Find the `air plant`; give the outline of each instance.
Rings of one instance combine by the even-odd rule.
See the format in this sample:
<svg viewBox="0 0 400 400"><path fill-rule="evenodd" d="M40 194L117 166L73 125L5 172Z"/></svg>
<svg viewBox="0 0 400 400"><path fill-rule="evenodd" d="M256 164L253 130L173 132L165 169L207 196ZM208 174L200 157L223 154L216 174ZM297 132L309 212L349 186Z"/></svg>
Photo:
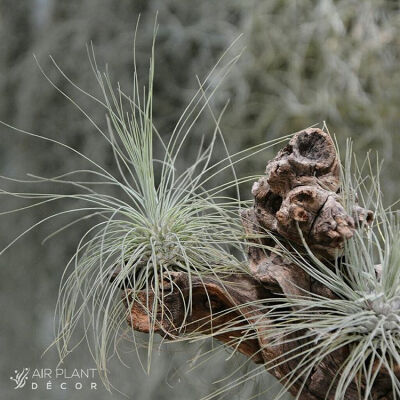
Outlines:
<svg viewBox="0 0 400 400"><path fill-rule="evenodd" d="M129 96L119 85L114 89L109 73L100 73L93 49L89 53L89 58L103 97L99 99L79 88L68 78L53 60L55 66L71 85L98 103L106 112L107 132L103 131L79 105L59 88L44 74L51 84L86 116L110 147L120 176L115 176L102 166L77 150L55 140L15 128L3 122L2 124L18 132L58 144L84 158L92 168L74 171L52 178L35 177L30 183L63 184L72 189L69 193L51 193L29 192L11 193L3 190L2 193L25 199L34 199L35 203L22 209L43 205L59 200L79 201L86 205L48 216L24 232L7 247L36 226L60 215L84 212L84 216L75 219L52 234L54 236L75 223L94 217L99 219L83 235L64 272L57 304L55 343L62 361L80 342L70 348L73 336L82 320L85 327L82 339L87 339L96 364L107 387L109 383L107 375L107 359L116 352L121 331L129 331L134 339L134 331L126 326L126 319L132 302L140 302L147 311L153 328L157 321L157 312L165 312L163 282L167 281L171 291L180 289L174 284L174 274L181 271L186 273L190 282L192 278L210 276L223 281L225 274L246 272L243 233L238 211L244 202L240 199L239 184L254 180L255 176L236 178L235 165L251 156L288 138L284 137L229 155L219 124L222 114L215 116L210 105L211 98L240 55L225 61L229 48L221 57L204 81L199 81L199 89L183 113L166 143L154 126L152 117L153 101L154 47L153 41L147 89L141 88L134 58L133 90ZM216 125L207 146L202 142L196 151L192 151L194 161L189 168L179 172L177 161L194 124L206 109ZM217 175L230 172L233 177L227 183L212 185ZM226 156L216 161L214 151L218 139L226 152ZM147 365L149 369L154 330L149 334ZM191 311L191 294L184 303L186 318ZM159 160L154 155L154 145L163 152ZM73 178L80 175L91 176L89 180ZM144 301L139 293L146 293ZM228 194L236 189L237 195ZM117 194L107 191L111 187ZM149 301L151 293L155 301ZM121 288L124 294L121 300Z"/></svg>
<svg viewBox="0 0 400 400"><path fill-rule="evenodd" d="M305 382L315 367L330 355L349 352L344 356L335 378L326 391L326 396L334 394L335 400L343 399L350 385L355 383L358 399L369 399L374 384L381 373L390 377L393 398L400 396L400 383L397 370L400 360L400 227L395 211L384 207L379 181L379 163L375 173L369 155L360 167L356 162L353 170L351 161L353 156L350 143L347 148L346 159L342 172L342 189L343 203L350 212L358 199L357 192L361 202L374 211L374 220L371 225L363 223L346 244L342 255L338 254L335 263L324 260L312 253L304 239L305 253L293 248L289 251L276 237L282 255L303 268L313 278L331 290L333 296L327 297L306 292L302 295L292 296L274 300L274 304L266 304L265 309L271 323L265 327L265 335L273 343L290 343L294 337L302 338L304 345L271 361L270 368L289 360L296 360L296 367L284 378L286 382L281 395L295 382ZM368 167L368 176L363 176L364 167ZM255 321L259 329L264 322Z"/></svg>

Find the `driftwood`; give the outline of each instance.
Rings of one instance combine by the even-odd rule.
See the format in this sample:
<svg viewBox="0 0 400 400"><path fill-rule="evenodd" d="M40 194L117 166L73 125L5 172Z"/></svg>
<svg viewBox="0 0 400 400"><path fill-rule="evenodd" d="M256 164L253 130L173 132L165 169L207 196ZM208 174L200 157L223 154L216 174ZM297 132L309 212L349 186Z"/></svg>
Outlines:
<svg viewBox="0 0 400 400"><path fill-rule="evenodd" d="M318 129L311 128L297 133L266 167L266 174L253 185L254 206L242 213L243 226L248 234L260 234L265 229L300 247L302 243L298 230L298 226L309 247L321 258L330 259L338 257L346 239L350 238L362 222L370 222L373 217L372 212L356 206L352 215L348 215L341 204L339 194L339 164L334 145L329 135ZM314 281L299 267L276 255L251 245L248 252L250 275L241 274L224 277L224 282L206 277L202 282L198 277L191 280L192 312L185 320L184 298L189 296L189 281L185 273L175 273L173 286L180 289L171 291L165 290L164 309L157 317L157 322L153 329L171 340L182 333L182 324L186 333L201 329L205 332L212 330L218 340L230 344L233 336L239 337L243 334L238 328L228 333L225 328L218 334L219 327L240 326L244 318L265 318L265 330L269 320L255 305L240 306L253 301L273 298L281 294L297 294L303 289L325 296L335 296L326 287ZM290 389L291 394L297 394L300 387L304 385L300 399L325 400L327 389L335 379L335 374L348 353L348 349L344 347L324 359L304 382L300 378ZM257 363L267 363L284 354L291 348L295 348L302 342L294 340L290 345L270 345L261 330L241 341L237 350L250 357ZM130 311L129 322L136 331L148 332L152 328L149 317L139 301L134 303ZM376 379L373 395L374 399L391 400L390 381L383 370ZM284 382L286 374L296 367L296 358L267 369L271 374ZM357 399L357 388L350 384L344 399ZM261 238L263 244L274 246L274 241ZM333 399L334 387L327 398ZM172 283L166 282L166 287Z"/></svg>

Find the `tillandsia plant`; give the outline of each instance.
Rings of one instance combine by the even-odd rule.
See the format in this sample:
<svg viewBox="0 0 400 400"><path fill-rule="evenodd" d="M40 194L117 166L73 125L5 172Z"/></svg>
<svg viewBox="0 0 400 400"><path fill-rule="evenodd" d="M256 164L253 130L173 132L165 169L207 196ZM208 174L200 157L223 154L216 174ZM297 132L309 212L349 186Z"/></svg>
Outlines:
<svg viewBox="0 0 400 400"><path fill-rule="evenodd" d="M326 385L326 397L338 400L346 398L363 399L376 399L373 388L384 378L388 381L385 388L388 398L400 398L399 366L400 357L400 227L397 214L390 208L384 208L379 177L380 164L374 169L369 154L361 166L352 162L352 147L349 141L344 164L341 170L341 192L342 203L350 214L361 210L358 201L374 211L374 219L354 215L359 225L353 236L345 242L343 250L339 251L332 261L311 250L297 222L304 251L271 235L277 246L275 250L290 265L297 265L316 282L326 288L321 295L299 288L298 292L268 301L261 307L268 318L268 324L263 318L250 323L251 329L263 330L264 339L270 345L286 346L288 351L270 360L266 368L274 368L291 359L295 366L282 378L285 383L278 399L295 384L300 385L296 398L300 398L307 381L319 366L334 360L337 370L332 381L319 383ZM299 345L294 348L290 345L295 342ZM369 174L363 174L366 168Z"/></svg>
<svg viewBox="0 0 400 400"><path fill-rule="evenodd" d="M71 188L70 192L43 193L39 190L34 193L26 192L12 193L2 190L3 194L36 201L25 209L61 200L71 200L86 203L82 207L70 209L47 217L30 228L7 246L40 224L60 215L78 213L85 213L57 230L52 236L74 224L92 217L99 218L82 237L66 269L60 288L57 310L55 343L62 361L75 347L71 342L81 320L84 324L84 336L88 341L97 366L108 388L107 361L115 351L122 331L134 333L125 323L129 313L123 305L141 304L150 321L147 368L149 368L154 331L160 314L168 320L170 311L164 301L168 291L179 292L174 280L176 273L185 272L190 284L194 276L202 281L206 277L211 277L223 284L225 275L247 273L244 248L244 235L238 212L246 202L240 200L239 185L255 179L254 175L238 179L234 166L252 155L287 139L283 137L230 155L219 127L221 115L216 117L209 102L239 55L227 61L228 48L203 82L198 81L199 88L170 135L161 135L153 125L152 111L153 107L154 45L153 41L147 89L140 85L134 56L133 88L129 95L118 84L115 90L108 72L100 73L93 49L89 49L89 59L103 96L100 100L75 85L53 61L60 74L76 89L88 96L105 109L108 129L105 133L78 104L44 75L55 88L82 111L110 147L120 176L114 176L105 168L77 150L55 140L15 128L3 122L2 124L18 132L57 144L84 158L89 165L88 169L68 172L63 175L50 178L35 177L30 183L63 184ZM196 121L207 110L216 126L207 143L202 142L193 154L193 164L188 168L180 172L177 161ZM183 295L184 315L180 324L174 327L176 335L184 328L186 319L192 308L192 296ZM213 184L219 174L232 174L231 178L224 184ZM218 142L227 154L215 161L215 147ZM106 190L111 186L119 194L111 194ZM155 146L163 155L155 158ZM88 176L92 179L80 179L76 176ZM121 300L121 288L124 294Z"/></svg>

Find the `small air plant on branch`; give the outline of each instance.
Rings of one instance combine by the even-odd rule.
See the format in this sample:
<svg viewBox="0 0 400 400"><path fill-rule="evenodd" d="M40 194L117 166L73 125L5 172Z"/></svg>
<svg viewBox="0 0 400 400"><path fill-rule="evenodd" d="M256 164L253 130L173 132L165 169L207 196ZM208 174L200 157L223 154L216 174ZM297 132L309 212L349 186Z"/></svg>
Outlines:
<svg viewBox="0 0 400 400"><path fill-rule="evenodd" d="M264 306L270 322L265 328L265 339L273 343L287 344L289 349L294 337L301 338L303 345L295 349L291 349L280 357L271 361L267 368L272 368L291 359L295 361L296 367L284 378L286 382L281 392L282 396L295 382L307 382L315 367L331 356L339 366L335 379L326 386L326 397L331 396L336 400L342 399L352 391L352 398L371 400L373 386L384 374L392 384L386 391L394 398L400 397L400 383L397 371L400 359L400 227L397 215L389 208L384 207L379 181L379 165L373 169L369 155L361 166L356 163L352 166L352 149L350 143L347 148L346 160L342 169L342 201L349 212L359 201L374 211L374 221L370 224L364 221L351 239L346 242L342 254L338 253L335 263L328 261L313 253L303 239L305 253L293 247L288 252L288 246L274 238L280 249L280 254L291 262L303 268L311 278L321 283L330 290L328 297L306 292L301 295L287 296ZM256 321L252 327L262 328ZM366 166L368 170L368 176L363 175ZM297 397L302 396L299 390Z"/></svg>

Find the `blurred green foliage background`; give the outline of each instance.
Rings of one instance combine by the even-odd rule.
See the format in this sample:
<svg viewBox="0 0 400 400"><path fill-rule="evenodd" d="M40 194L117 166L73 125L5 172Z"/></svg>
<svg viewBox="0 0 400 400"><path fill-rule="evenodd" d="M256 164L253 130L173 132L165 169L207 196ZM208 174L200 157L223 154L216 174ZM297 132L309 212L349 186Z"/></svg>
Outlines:
<svg viewBox="0 0 400 400"><path fill-rule="evenodd" d="M154 116L155 124L162 134L167 136L196 89L196 75L204 77L224 50L241 34L237 47L246 49L212 104L218 111L231 99L221 124L231 152L325 121L342 146L348 137L353 138L355 151L361 158L369 149L376 150L385 161L383 173L383 189L388 203L398 197L400 136L398 112L400 108L400 2L396 0L302 0L208 0L198 1L164 0L0 0L0 119L15 126L59 140L112 167L110 150L98 136L86 118L45 80L33 58L34 53L41 66L60 88L77 100L100 125L104 127L104 110L71 87L52 64L48 56L52 55L65 73L81 87L94 94L99 94L86 54L86 45L93 40L99 65L108 64L113 78L126 87L132 75L132 39L137 17L142 14L136 46L139 70L146 73L155 16L158 11L159 32L157 36ZM55 367L56 357L51 351L41 358L41 354L53 338L53 312L62 271L80 236L87 228L85 224L74 227L42 247L41 240L56 227L51 223L26 236L0 258L0 335L2 356L0 360L0 397L10 399L73 399L77 394L60 390L14 391L9 378L15 368ZM125 354L133 368L128 369L112 361L110 376L116 387L134 399L196 399L218 387L213 382L228 375L243 358L226 361L227 352L190 373L184 373L198 350L194 345L179 345L155 354L152 374L148 378L139 367L134 354ZM27 172L43 176L51 176L84 166L85 162L53 144L40 141L0 127L0 175L24 179ZM2 247L25 229L49 213L45 208L1 217L0 243ZM260 380L252 381L228 395L233 399L245 399L265 388L270 379L265 374ZM68 359L66 367L89 368L94 366L84 345ZM243 164L243 172L261 173L272 153L265 152ZM194 128L193 141L213 130L213 121L204 118ZM109 399L112 395L100 389L94 393L85 390L80 396L86 399ZM1 211L12 209L19 203L1 194ZM18 185L2 180L2 188L18 191ZM183 167L194 155L188 150L182 160ZM62 205L53 204L51 212L62 211ZM273 398L271 394L263 394L260 398ZM114 398L124 398L116 392Z"/></svg>

